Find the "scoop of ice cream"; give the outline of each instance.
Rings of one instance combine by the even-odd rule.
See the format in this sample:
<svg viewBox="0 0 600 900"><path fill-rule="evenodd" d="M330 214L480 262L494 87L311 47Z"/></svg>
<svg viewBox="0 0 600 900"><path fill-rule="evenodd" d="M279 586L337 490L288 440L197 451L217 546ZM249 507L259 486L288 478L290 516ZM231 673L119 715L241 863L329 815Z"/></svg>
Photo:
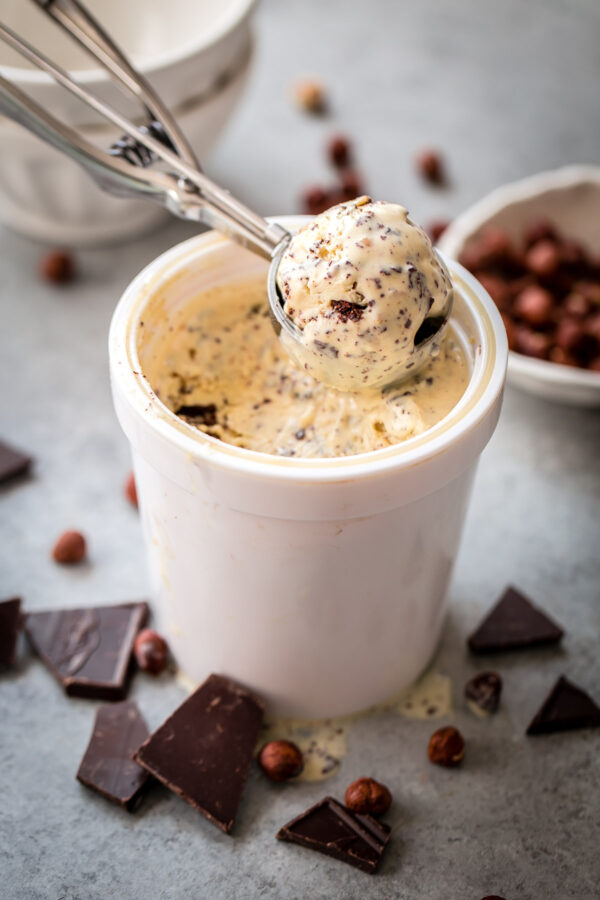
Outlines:
<svg viewBox="0 0 600 900"><path fill-rule="evenodd" d="M415 350L415 336L426 317L440 315L452 290L450 276L423 229L412 223L402 205L361 198L334 206L303 227L294 235L279 264L277 282L284 304L285 313L299 329L300 341L292 341L283 331L285 347L294 358L317 379L342 390L378 387L394 381L394 372L415 369L420 362L419 352Z"/></svg>

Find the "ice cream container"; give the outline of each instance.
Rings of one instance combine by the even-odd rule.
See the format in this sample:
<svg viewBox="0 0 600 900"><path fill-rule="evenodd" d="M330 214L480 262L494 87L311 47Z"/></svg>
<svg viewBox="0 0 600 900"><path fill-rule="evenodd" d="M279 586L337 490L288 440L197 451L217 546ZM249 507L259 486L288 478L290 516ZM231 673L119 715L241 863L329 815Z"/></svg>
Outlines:
<svg viewBox="0 0 600 900"><path fill-rule="evenodd" d="M176 311L193 296L212 287L266 272L267 263L213 231L176 246L149 264L126 289L114 313L109 336L112 390L117 415L131 446L158 626L164 633L184 674L198 683L212 672L227 674L263 696L273 714L302 717L326 717L357 711L378 703L409 685L428 664L439 640L444 618L446 592L460 541L478 458L494 431L501 405L507 358L506 334L495 306L478 282L458 264L446 258L456 291L452 322L472 361L472 375L465 394L451 412L428 432L383 450L333 459L285 458L235 447L207 436L178 418L157 398L144 374L144 362L158 345ZM292 229L300 220L283 218L281 223Z"/></svg>

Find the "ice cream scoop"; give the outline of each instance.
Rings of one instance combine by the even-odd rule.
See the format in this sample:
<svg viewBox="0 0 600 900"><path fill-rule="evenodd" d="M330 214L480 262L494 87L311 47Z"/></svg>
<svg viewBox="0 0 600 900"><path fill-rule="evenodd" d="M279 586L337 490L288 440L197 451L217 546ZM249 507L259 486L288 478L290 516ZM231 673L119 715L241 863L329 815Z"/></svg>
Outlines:
<svg viewBox="0 0 600 900"><path fill-rule="evenodd" d="M450 312L453 292L449 273L422 228L412 223L405 207L364 197L332 207L299 230L291 239L272 268L276 270L276 286L280 299L279 310L273 310L281 327L281 338L289 354L315 378L341 390L351 391L394 383L411 374L438 352L441 332Z"/></svg>

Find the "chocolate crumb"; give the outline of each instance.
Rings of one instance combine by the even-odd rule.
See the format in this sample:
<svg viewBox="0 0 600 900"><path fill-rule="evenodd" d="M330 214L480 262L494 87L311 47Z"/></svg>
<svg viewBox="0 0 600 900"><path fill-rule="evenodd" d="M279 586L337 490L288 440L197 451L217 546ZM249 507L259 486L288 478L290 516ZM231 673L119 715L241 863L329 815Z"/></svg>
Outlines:
<svg viewBox="0 0 600 900"><path fill-rule="evenodd" d="M358 321L362 318L365 308L359 304L344 300L333 300L330 305L341 321L345 323L349 320L354 321Z"/></svg>

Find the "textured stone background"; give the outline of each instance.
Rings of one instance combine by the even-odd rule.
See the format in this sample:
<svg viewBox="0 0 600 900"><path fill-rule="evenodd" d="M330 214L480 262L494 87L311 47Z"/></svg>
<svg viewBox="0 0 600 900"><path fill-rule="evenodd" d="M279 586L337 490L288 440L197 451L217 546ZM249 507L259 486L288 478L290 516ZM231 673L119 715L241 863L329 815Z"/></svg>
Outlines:
<svg viewBox="0 0 600 900"><path fill-rule="evenodd" d="M273 840L277 827L324 794L321 785L270 786L253 772L233 838L220 834L188 806L160 788L130 817L79 786L73 779L91 730L94 703L66 698L44 668L22 648L21 667L0 682L0 896L9 900L104 900L108 898L372 898L477 898L496 892L510 900L598 898L599 734L584 732L527 740L523 731L556 676L563 672L600 698L599 635L599 413L545 403L508 389L499 428L482 459L462 549L450 592L451 611L436 666L455 680L455 722L467 736L468 754L462 771L434 770L423 754L432 725L382 715L359 722L350 735L348 757L326 789L339 797L349 781L365 773L377 774L394 792L394 838L378 876L371 878L333 861ZM495 4L473 0L423 0L410 6L390 0L264 1L256 18L258 56L243 106L207 169L261 212L295 212L301 188L329 177L321 149L328 134L337 129L356 137L358 160L373 195L404 202L419 221L452 215L504 181L565 163L598 161L599 6L595 0L507 0ZM147 584L137 516L122 498L121 484L129 468L128 451L112 412L107 378L106 333L114 303L131 277L155 255L193 232L173 221L160 231L126 245L80 253L81 281L63 291L40 284L34 271L42 248L7 231L0 231L0 434L36 456L34 477L0 492L0 593L23 595L27 609L110 602L146 596ZM506 681L503 709L492 721L478 721L462 706L462 684L479 666L464 653L464 637L509 580L531 593L568 631L561 649L500 657L495 663ZM333 117L319 121L301 117L288 101L289 82L304 72L321 76L331 90ZM137 677L132 691L153 728L184 696L175 682ZM90 537L90 564L72 571L57 568L47 556L57 532L74 525ZM434 192L416 179L410 162L416 150L430 144L445 149L453 186Z"/></svg>

